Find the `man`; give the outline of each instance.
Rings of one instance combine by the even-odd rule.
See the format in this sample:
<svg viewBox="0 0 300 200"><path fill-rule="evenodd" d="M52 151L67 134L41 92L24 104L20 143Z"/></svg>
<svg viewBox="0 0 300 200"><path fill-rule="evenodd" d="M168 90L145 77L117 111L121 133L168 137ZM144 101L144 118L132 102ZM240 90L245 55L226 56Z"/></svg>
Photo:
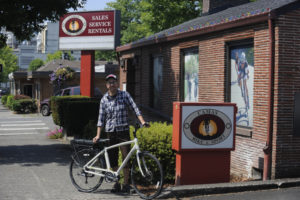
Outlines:
<svg viewBox="0 0 300 200"><path fill-rule="evenodd" d="M101 130L104 129L107 135L110 140L110 145L116 144L122 142L130 140L129 132L128 115L128 107L134 110L135 113L142 125L146 125L146 124L140 112L132 98L128 92L119 90L118 87L117 76L113 74L109 74L106 78L106 86L108 90L101 100L100 103L99 115L97 127L97 135L93 139L93 143L100 139ZM114 147L109 153L111 167L115 172L118 168L118 157L119 149ZM127 166L123 169L124 175L124 184L121 192L129 192L130 188L129 183L129 167ZM120 147L122 154L124 160L130 149L130 145ZM116 182L111 192L117 192L121 191L120 183Z"/></svg>

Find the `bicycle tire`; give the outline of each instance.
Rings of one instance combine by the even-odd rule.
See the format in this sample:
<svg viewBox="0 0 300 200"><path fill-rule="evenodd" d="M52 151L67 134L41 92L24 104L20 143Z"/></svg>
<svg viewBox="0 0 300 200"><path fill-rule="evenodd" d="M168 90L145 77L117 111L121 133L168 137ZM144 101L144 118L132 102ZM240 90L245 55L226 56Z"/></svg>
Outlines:
<svg viewBox="0 0 300 200"><path fill-rule="evenodd" d="M151 154L147 152L143 152L136 155L139 156L142 170L145 175L144 177L140 171L138 164L137 159L135 159L132 165L131 174L131 182L134 189L141 198L146 199L152 199L158 196L161 192L163 185L163 171L160 163L156 157Z"/></svg>
<svg viewBox="0 0 300 200"><path fill-rule="evenodd" d="M91 174L84 172L83 167L86 163L92 159L96 154L94 150L90 149L83 149L79 151L78 151L73 158L70 164L70 176L72 183L79 191L84 192L92 192L99 188L102 183L104 178L96 175ZM94 165L94 166L98 167L105 168L105 164L104 160L101 156Z"/></svg>

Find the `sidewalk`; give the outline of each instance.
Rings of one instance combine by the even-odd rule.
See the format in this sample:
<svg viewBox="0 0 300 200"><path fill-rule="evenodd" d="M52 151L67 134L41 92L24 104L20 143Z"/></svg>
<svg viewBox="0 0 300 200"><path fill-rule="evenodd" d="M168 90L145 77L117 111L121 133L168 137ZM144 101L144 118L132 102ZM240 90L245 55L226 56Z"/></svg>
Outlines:
<svg viewBox="0 0 300 200"><path fill-rule="evenodd" d="M292 187L300 186L300 178L287 178L285 179L281 179L262 181L249 181L245 182L227 183L210 184L192 185L176 186L168 188L160 195L159 199L175 198L182 197L189 197L201 195L218 194L229 193L249 191L263 190L270 189L274 189Z"/></svg>

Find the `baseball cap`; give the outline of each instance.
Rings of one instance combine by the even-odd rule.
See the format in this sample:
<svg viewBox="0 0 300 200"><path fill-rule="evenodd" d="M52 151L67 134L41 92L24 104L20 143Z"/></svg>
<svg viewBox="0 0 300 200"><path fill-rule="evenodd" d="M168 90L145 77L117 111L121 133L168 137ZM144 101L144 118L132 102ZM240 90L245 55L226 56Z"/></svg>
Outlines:
<svg viewBox="0 0 300 200"><path fill-rule="evenodd" d="M108 81L108 79L112 78L113 79L117 80L117 76L113 74L110 74L106 76L105 80Z"/></svg>

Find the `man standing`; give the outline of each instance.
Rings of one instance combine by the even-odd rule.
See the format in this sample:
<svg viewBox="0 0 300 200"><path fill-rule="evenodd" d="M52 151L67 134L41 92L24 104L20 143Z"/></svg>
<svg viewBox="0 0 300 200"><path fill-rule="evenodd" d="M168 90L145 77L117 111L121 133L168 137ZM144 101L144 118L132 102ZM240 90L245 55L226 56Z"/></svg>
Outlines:
<svg viewBox="0 0 300 200"><path fill-rule="evenodd" d="M97 127L97 135L93 139L93 143L100 139L101 130L104 129L107 135L110 140L110 145L113 145L122 142L130 140L129 132L128 115L128 107L130 107L135 113L142 125L145 125L145 122L140 112L132 98L128 92L119 90L117 79L117 75L111 74L106 77L106 86L108 90L101 100L100 103L99 115ZM119 149L114 147L109 153L111 167L115 172L118 168L118 157ZM129 192L130 188L129 183L129 167L127 166L123 169L124 175L124 184L122 188L122 192ZM123 159L126 157L130 149L130 145L120 147ZM120 183L116 182L111 192L120 192L121 188Z"/></svg>

